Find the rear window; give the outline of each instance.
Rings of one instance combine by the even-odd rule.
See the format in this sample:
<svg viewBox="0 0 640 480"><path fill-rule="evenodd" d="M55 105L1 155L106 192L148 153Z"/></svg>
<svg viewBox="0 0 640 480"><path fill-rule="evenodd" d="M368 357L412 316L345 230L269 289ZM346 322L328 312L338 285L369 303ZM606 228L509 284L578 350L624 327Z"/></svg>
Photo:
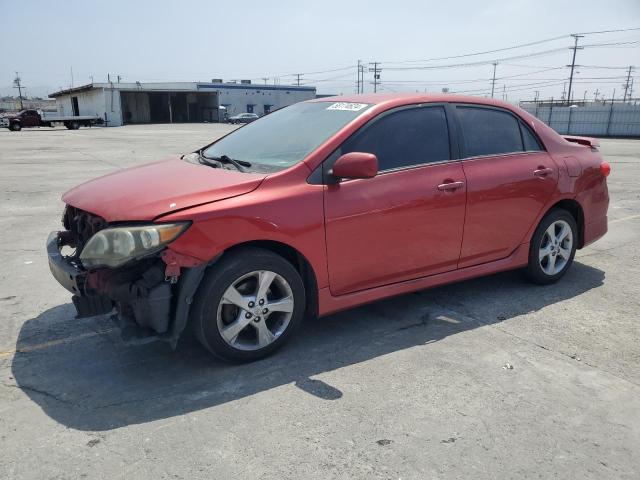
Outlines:
<svg viewBox="0 0 640 480"><path fill-rule="evenodd" d="M457 106L463 132L466 157L501 154L524 151L523 144L518 120L509 113L498 110L479 107L471 107Z"/></svg>
<svg viewBox="0 0 640 480"><path fill-rule="evenodd" d="M524 144L524 151L538 151L543 150L542 146L538 140L528 127L522 123L520 123L521 133L522 131L522 136Z"/></svg>

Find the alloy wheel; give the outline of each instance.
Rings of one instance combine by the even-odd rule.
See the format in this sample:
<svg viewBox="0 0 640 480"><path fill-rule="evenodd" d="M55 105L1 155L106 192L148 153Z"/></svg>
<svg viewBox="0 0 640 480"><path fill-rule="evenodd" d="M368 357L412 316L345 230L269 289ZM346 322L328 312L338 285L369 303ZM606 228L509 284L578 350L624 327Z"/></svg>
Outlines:
<svg viewBox="0 0 640 480"><path fill-rule="evenodd" d="M282 276L274 272L266 270L260 270L245 274L233 281L225 291L218 306L216 319L219 332L224 341L232 347L241 350L258 350L266 347L279 338L286 330L291 320L294 309L294 300L291 287Z"/></svg>
<svg viewBox="0 0 640 480"><path fill-rule="evenodd" d="M570 260L573 246L573 236L571 226L564 220L557 220L549 226L542 237L539 249L539 260L540 266L545 274L551 276L558 274L563 270Z"/></svg>

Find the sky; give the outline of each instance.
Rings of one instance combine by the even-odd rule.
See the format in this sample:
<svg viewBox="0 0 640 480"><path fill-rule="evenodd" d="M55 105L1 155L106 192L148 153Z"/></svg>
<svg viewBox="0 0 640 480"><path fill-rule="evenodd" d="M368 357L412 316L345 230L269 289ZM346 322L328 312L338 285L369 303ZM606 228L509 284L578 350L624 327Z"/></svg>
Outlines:
<svg viewBox="0 0 640 480"><path fill-rule="evenodd" d="M497 61L494 96L512 101L539 98L559 98L567 88L573 41L571 33L626 29L636 30L586 35L578 40L585 48L577 51L574 98L620 95L628 66L636 65L640 77L640 0L449 0L322 1L184 0L177 2L154 1L0 0L0 23L4 39L0 44L0 95L15 94L12 83L18 71L28 96L42 96L60 89L121 76L122 81L209 81L213 78L250 79L258 83L295 84L295 73L301 73L301 84L317 86L318 93L346 94L355 92L357 61L381 63L379 91L448 91L490 96L494 62ZM549 40L529 46L480 55L470 55L544 40ZM373 91L372 73L365 72L365 91ZM634 88L640 97L640 79Z"/></svg>

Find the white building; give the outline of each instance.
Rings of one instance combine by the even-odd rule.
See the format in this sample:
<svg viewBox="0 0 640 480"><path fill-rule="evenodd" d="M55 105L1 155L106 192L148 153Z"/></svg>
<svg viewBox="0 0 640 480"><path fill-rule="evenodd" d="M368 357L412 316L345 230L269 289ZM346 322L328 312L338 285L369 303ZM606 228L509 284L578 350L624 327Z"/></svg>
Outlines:
<svg viewBox="0 0 640 480"><path fill-rule="evenodd" d="M48 97L55 98L59 115L95 115L103 118L107 126L120 126L126 124L153 123L212 122L224 121L224 115L230 116L245 112L262 115L291 104L315 98L316 94L316 87L277 85L262 85L246 83L210 83L192 82L146 83L94 83L53 93Z"/></svg>

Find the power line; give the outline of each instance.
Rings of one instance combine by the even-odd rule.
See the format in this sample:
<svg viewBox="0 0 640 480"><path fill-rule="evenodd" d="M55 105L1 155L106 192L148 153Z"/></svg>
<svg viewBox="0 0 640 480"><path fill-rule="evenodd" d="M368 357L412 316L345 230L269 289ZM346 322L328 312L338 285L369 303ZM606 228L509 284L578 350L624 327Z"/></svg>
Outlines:
<svg viewBox="0 0 640 480"><path fill-rule="evenodd" d="M485 60L474 62L433 65L419 66L403 67L385 67L389 70L427 70L436 69L453 68L469 66L476 66L493 64L496 61L500 63L506 60L529 58L551 55L556 53L565 51L567 47L559 48L519 55L508 57L499 58L491 60Z"/></svg>
<svg viewBox="0 0 640 480"><path fill-rule="evenodd" d="M630 31L636 31L640 30L640 27L635 27L633 28L620 29L608 30L597 31L585 32L580 32L576 34L578 35L588 35L597 34L614 33Z"/></svg>
<svg viewBox="0 0 640 480"><path fill-rule="evenodd" d="M626 42L615 42L603 43L589 44L583 46L586 48L610 47L616 46L633 45L640 44L640 41L628 41Z"/></svg>
<svg viewBox="0 0 640 480"><path fill-rule="evenodd" d="M317 74L330 73L352 69L352 65L347 67L343 67L318 71L311 72L293 73L278 75L276 76L280 77L283 77L301 75L312 75Z"/></svg>
<svg viewBox="0 0 640 480"><path fill-rule="evenodd" d="M537 41L526 43L498 49L484 51L445 57L436 57L427 59L417 60L391 61L381 62L384 63L398 64L409 63L414 63L435 61L470 57L505 51L537 45L566 38L569 36L567 35L562 35Z"/></svg>

